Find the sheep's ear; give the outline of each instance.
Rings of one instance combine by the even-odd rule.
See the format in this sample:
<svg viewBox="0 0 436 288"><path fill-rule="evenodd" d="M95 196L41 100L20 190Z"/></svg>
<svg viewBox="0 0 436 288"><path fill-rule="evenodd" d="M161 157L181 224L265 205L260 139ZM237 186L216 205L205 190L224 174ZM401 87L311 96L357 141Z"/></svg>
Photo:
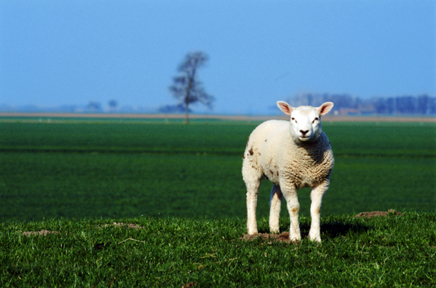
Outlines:
<svg viewBox="0 0 436 288"><path fill-rule="evenodd" d="M327 114L332 109L334 105L332 102L325 102L327 103L324 103L319 107L315 109L319 112L320 117L321 116Z"/></svg>
<svg viewBox="0 0 436 288"><path fill-rule="evenodd" d="M290 116L292 111L295 109L292 107L287 103L283 101L279 101L278 100L277 105L282 112L285 113L285 114Z"/></svg>

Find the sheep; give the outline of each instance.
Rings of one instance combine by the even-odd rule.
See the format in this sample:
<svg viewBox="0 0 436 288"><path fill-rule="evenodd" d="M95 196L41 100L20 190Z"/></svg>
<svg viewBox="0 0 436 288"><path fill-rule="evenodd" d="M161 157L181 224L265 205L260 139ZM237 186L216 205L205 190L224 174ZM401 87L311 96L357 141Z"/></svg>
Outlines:
<svg viewBox="0 0 436 288"><path fill-rule="evenodd" d="M327 136L321 129L321 117L329 112L333 107L333 102L326 102L319 107L303 106L295 108L283 101L278 101L277 105L283 113L290 116L290 121L276 120L269 120L256 127L249 137L243 157L242 173L247 191L247 228L249 236L258 233L256 217L257 196L261 180L265 177L274 183L270 197L270 210L269 225L271 233L279 233L279 218L282 200L284 195L291 221L290 230L290 241L300 241L301 239L298 217L300 206L296 191L306 186L311 188L311 227L309 233L309 240L321 242L320 227L320 215L322 198L328 189L330 181L329 179L334 165L333 153Z"/></svg>

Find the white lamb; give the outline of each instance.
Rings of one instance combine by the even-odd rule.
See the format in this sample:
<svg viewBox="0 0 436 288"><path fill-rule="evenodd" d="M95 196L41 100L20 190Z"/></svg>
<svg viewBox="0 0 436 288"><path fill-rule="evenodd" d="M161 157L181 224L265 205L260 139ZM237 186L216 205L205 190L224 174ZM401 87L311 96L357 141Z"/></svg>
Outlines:
<svg viewBox="0 0 436 288"><path fill-rule="evenodd" d="M333 102L327 102L316 108L308 106L294 108L287 103L280 100L277 104L281 111L290 116L290 122L286 121L273 120L267 121L258 126L250 135L243 158L242 174L247 188L247 226L249 235L258 233L256 217L257 195L261 180L266 177L274 183L271 193L270 204L270 213L269 224L271 233L279 233L279 219L282 197L286 200L291 222L290 229L290 241L296 241L301 240L301 236L298 219L299 207L300 207L297 195L297 190L303 187L311 187L311 227L309 233L309 240L321 242L320 231L320 213L322 199L329 186L329 178L334 166L334 159L328 138L321 129L321 116L327 114L333 107Z"/></svg>

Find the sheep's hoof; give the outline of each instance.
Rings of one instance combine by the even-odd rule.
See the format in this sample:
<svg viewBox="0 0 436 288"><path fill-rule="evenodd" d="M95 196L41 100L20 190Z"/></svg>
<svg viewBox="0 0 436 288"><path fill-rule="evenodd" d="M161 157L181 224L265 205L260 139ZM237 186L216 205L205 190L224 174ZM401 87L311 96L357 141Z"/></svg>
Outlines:
<svg viewBox="0 0 436 288"><path fill-rule="evenodd" d="M270 228L270 233L273 234L279 234L280 232L279 228Z"/></svg>
<svg viewBox="0 0 436 288"><path fill-rule="evenodd" d="M315 241L319 243L321 243L321 238L319 234L315 235L312 235L316 233L309 233L309 240L311 241Z"/></svg>
<svg viewBox="0 0 436 288"><path fill-rule="evenodd" d="M294 242L298 242L301 241L301 235L290 235L290 241Z"/></svg>
<svg viewBox="0 0 436 288"><path fill-rule="evenodd" d="M321 239L319 238L309 238L310 241L321 243Z"/></svg>
<svg viewBox="0 0 436 288"><path fill-rule="evenodd" d="M258 231L256 230L250 230L252 231L248 230L247 233L249 235L254 235L258 234Z"/></svg>

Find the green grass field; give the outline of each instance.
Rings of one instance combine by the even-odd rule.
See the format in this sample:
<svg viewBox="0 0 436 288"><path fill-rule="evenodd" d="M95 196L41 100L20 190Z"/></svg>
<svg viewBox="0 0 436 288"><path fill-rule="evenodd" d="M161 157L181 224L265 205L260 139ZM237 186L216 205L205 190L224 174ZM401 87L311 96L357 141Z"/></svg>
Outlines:
<svg viewBox="0 0 436 288"><path fill-rule="evenodd" d="M0 118L0 282L2 287L324 287L433 287L436 283L436 124L403 123L323 123L323 129L329 137L335 156L335 165L329 190L324 198L321 221L322 245L308 241L310 195L306 188L300 192L302 242L293 244L257 239L252 241L240 240L246 229L245 187L241 175L242 154L249 134L258 123L218 121L194 121L188 126L175 122L137 120L54 119ZM261 186L258 206L259 232L268 232L269 191L272 185L266 179ZM366 219L353 217L357 212L396 209L405 214ZM288 212L282 207L281 231L289 231ZM26 234L43 230L55 232L42 236ZM136 226L114 225L114 221Z"/></svg>
<svg viewBox="0 0 436 288"><path fill-rule="evenodd" d="M250 241L240 239L245 230L245 222L236 218L218 220L198 220L175 218L157 218L139 217L131 219L81 220L52 220L26 223L0 224L0 286L5 287L213 287L432 287L436 284L436 214L410 212L403 215L364 219L347 216L323 216L322 232L323 244L314 243L305 238L297 244L257 239ZM310 219L302 216L301 223L303 237L308 235ZM25 232L40 231L44 229L53 232L44 236L27 236ZM268 221L265 216L259 223L260 230L268 230ZM280 228L288 230L289 220L284 220ZM113 222L133 225L114 225Z"/></svg>
<svg viewBox="0 0 436 288"><path fill-rule="evenodd" d="M141 216L203 218L245 217L245 189L241 174L242 155L249 134L258 123L215 121L196 121L187 126L177 123L167 124L162 121L131 121L63 120L59 123L43 121L27 122L16 119L0 122L0 192L0 221L23 221L49 219L58 217L75 218L137 217ZM395 209L403 211L434 211L436 207L436 125L413 123L324 123L323 128L330 140L335 156L335 167L332 175L331 186L323 200L323 215L354 213L365 211ZM265 217L268 213L270 182L264 179L260 192L258 215ZM310 192L303 189L299 194L303 214L309 215ZM281 213L287 218L286 209Z"/></svg>

